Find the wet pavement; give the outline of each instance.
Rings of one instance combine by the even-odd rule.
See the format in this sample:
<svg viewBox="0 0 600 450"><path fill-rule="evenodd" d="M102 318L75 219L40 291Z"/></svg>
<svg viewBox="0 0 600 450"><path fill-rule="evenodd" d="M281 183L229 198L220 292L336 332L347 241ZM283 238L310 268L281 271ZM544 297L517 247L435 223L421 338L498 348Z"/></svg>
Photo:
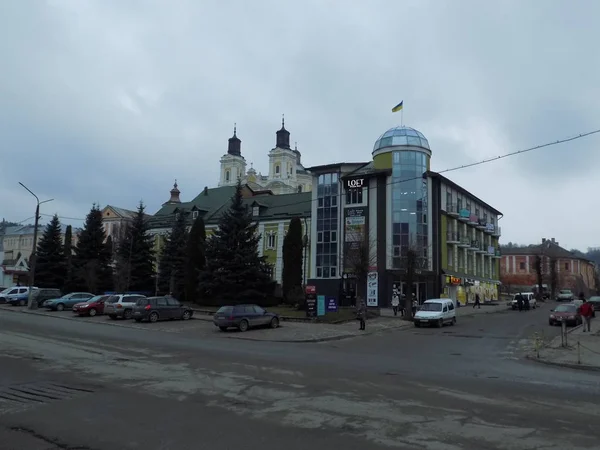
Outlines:
<svg viewBox="0 0 600 450"><path fill-rule="evenodd" d="M462 317L454 327L393 329L356 339L302 344L236 340L190 330L178 333L121 326L94 326L84 321L59 320L43 316L0 312L0 449L200 449L229 448L304 449L325 450L337 445L351 450L389 448L438 450L525 449L599 449L600 383L596 373L551 367L520 359L527 352L534 334L545 330L544 339L551 340L559 330L547 328L547 311L543 310ZM22 400L14 400L15 388Z"/></svg>

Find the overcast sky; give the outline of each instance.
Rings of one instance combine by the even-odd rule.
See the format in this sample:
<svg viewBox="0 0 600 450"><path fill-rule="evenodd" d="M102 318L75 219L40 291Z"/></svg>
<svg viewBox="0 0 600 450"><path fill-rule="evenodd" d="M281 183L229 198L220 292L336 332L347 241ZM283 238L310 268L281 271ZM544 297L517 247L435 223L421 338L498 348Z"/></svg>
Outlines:
<svg viewBox="0 0 600 450"><path fill-rule="evenodd" d="M392 0L347 1L185 0L0 0L0 217L19 222L33 216L34 199L17 184L21 180L43 199L54 198L41 212L69 218L84 218L93 202L134 209L141 198L153 214L167 198L176 177L185 202L218 181L219 162L236 121L244 157L259 171L267 172L267 153L274 145L282 114L307 166L343 161L369 161L374 142L387 128L400 124L400 113L391 114L392 106L404 99L404 123L426 134L433 152L432 170L442 170L583 133L600 128L600 61L598 57L600 1L540 1ZM565 248L598 246L600 133L580 140L445 175L505 213L501 221L503 242L534 243L554 236ZM80 221L64 219L78 226Z"/></svg>

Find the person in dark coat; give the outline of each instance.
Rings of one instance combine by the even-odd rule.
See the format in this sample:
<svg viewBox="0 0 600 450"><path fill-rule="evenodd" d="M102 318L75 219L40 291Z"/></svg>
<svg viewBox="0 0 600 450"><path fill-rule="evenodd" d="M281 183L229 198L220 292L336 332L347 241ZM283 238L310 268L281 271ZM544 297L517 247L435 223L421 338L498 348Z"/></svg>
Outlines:
<svg viewBox="0 0 600 450"><path fill-rule="evenodd" d="M517 295L517 300L518 310L521 311L523 310L523 297L520 293L518 294Z"/></svg>
<svg viewBox="0 0 600 450"><path fill-rule="evenodd" d="M359 321L359 330L365 330L366 328L366 323L367 309L364 300L361 299L357 308L357 318Z"/></svg>

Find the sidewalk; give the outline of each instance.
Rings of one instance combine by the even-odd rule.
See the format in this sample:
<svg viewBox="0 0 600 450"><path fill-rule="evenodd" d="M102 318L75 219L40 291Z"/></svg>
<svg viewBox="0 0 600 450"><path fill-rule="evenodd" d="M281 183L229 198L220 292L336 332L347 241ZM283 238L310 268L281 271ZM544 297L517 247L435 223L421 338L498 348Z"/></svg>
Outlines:
<svg viewBox="0 0 600 450"><path fill-rule="evenodd" d="M556 337L545 347L540 350L538 359L535 351L527 358L546 364L579 369L600 371L600 331L598 322L592 321L592 332L583 332L583 327L579 326L571 330L567 335L567 347L562 346L561 336Z"/></svg>
<svg viewBox="0 0 600 450"><path fill-rule="evenodd" d="M505 304L490 305L486 304L482 304L480 308L473 308L472 305L462 306L456 309L457 318L467 317L474 316L482 314L489 314L493 313L506 312L509 310ZM381 317L388 318L401 319L400 313L395 317L391 308L381 308Z"/></svg>

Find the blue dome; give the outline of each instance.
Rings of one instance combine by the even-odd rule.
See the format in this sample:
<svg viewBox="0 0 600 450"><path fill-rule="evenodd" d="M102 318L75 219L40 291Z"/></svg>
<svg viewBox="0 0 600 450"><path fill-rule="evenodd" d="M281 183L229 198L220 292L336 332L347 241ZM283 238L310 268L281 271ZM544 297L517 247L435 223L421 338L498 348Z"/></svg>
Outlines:
<svg viewBox="0 0 600 450"><path fill-rule="evenodd" d="M373 152L383 148L395 146L406 146L421 147L430 150L428 141L422 133L412 128L404 126L398 126L388 130L379 137L375 143L373 150Z"/></svg>

